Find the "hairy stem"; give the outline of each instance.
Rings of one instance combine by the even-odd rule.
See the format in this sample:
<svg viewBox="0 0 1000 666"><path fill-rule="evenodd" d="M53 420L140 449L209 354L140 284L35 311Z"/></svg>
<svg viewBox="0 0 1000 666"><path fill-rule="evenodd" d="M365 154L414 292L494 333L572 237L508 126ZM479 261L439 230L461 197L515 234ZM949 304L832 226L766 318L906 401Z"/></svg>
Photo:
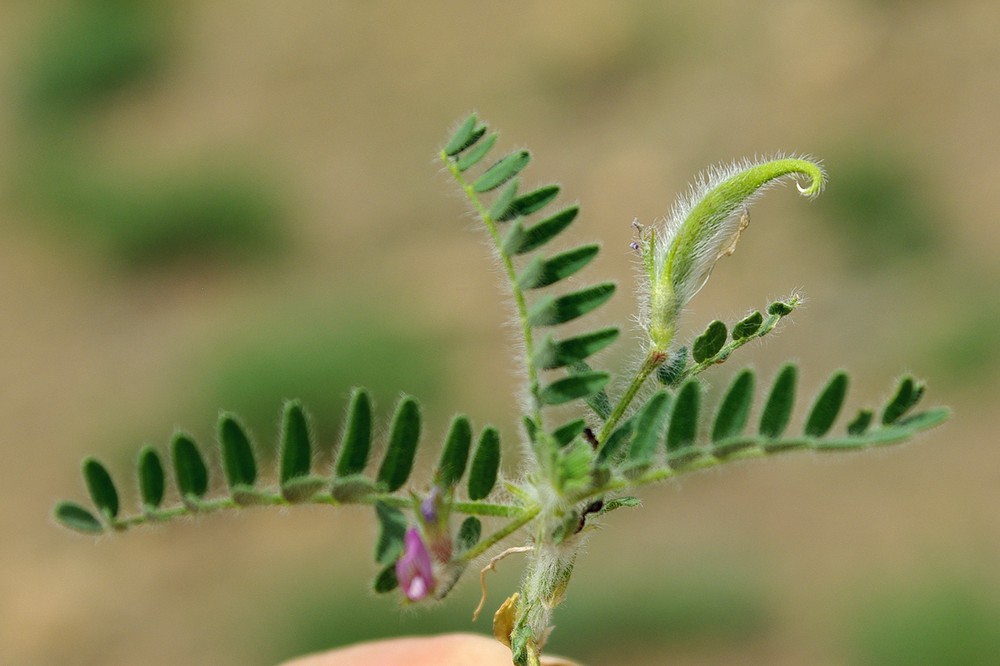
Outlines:
<svg viewBox="0 0 1000 666"><path fill-rule="evenodd" d="M488 210L470 184L464 177L454 160L449 159L443 149L439 155L486 227L495 246L509 284L515 303L524 342L525 366L528 379L528 386L532 401L531 418L540 431L543 427L540 405L537 397L540 387L538 372L531 361L534 353L533 334L527 318L527 306L524 294L517 282L517 277L511 257L503 251L501 237L495 221L491 217Z"/></svg>
<svg viewBox="0 0 1000 666"><path fill-rule="evenodd" d="M635 398L642 386L648 378L658 367L664 363L667 357L667 353L653 349L648 354L631 382L614 407L611 414L603 426L598 436L598 441L601 446L617 425Z"/></svg>

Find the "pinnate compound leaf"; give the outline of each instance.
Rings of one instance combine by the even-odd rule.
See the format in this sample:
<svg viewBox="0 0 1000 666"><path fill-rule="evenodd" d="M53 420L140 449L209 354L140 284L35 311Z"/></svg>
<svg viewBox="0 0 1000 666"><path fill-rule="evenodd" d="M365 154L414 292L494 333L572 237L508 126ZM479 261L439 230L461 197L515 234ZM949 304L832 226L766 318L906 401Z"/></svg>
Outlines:
<svg viewBox="0 0 1000 666"><path fill-rule="evenodd" d="M456 540L456 547L459 554L463 553L471 549L479 541L482 531L482 524L480 520L473 516L468 516L462 523L459 529Z"/></svg>
<svg viewBox="0 0 1000 666"><path fill-rule="evenodd" d="M191 437L183 433L179 433L174 436L172 446L173 462L177 487L183 498L202 498L208 490L208 471L204 460L197 446Z"/></svg>
<svg viewBox="0 0 1000 666"><path fill-rule="evenodd" d="M577 217L580 209L576 206L571 206L529 227L525 227L520 220L516 221L502 241L502 249L505 254L512 256L526 253L536 249L549 242L568 227Z"/></svg>
<svg viewBox="0 0 1000 666"><path fill-rule="evenodd" d="M227 484L231 489L240 486L246 488L252 487L255 483L257 478L257 466L250 437L246 429L235 415L230 413L222 413L218 425L218 435L221 451L224 472L226 477Z"/></svg>
<svg viewBox="0 0 1000 666"><path fill-rule="evenodd" d="M763 323L763 316L758 310L739 321L733 328L732 335L734 340L740 340L748 338L756 334L760 329Z"/></svg>
<svg viewBox="0 0 1000 666"><path fill-rule="evenodd" d="M376 541L375 556L376 563L383 565L393 564L403 552L405 532L407 527L407 521L404 513L399 509L378 500L375 504L376 515L379 525L379 533Z"/></svg>
<svg viewBox="0 0 1000 666"><path fill-rule="evenodd" d="M527 317L529 325L536 327L558 325L580 317L592 311L606 302L614 293L616 286L612 283L602 283L591 287L556 298L550 297L541 299L530 308Z"/></svg>
<svg viewBox="0 0 1000 666"><path fill-rule="evenodd" d="M389 493L399 489L407 480L411 472L421 432L421 410L418 402L412 396L404 396L397 405L393 420L387 449L377 476L378 482L385 485Z"/></svg>
<svg viewBox="0 0 1000 666"><path fill-rule="evenodd" d="M522 150L505 156L486 170L482 175L473 182L472 189L478 193L488 192L502 185L515 176L530 163L530 152Z"/></svg>
<svg viewBox="0 0 1000 666"><path fill-rule="evenodd" d="M755 373L749 369L743 369L731 383L718 409L712 431L712 441L717 442L739 436L745 427L748 420L752 403L755 380Z"/></svg>
<svg viewBox="0 0 1000 666"><path fill-rule="evenodd" d="M157 452L152 446L145 446L140 452L137 465L142 506L149 509L155 509L159 507L163 500L165 488L165 477L163 465Z"/></svg>
<svg viewBox="0 0 1000 666"><path fill-rule="evenodd" d="M701 395L701 388L697 380L692 379L684 383L678 392L670 418L667 432L666 443L667 453L671 454L694 446L698 433Z"/></svg>
<svg viewBox="0 0 1000 666"><path fill-rule="evenodd" d="M924 385L916 382L911 376L904 376L900 381L895 394L885 406L882 415L882 424L889 425L896 423L911 409L917 404L924 391Z"/></svg>
<svg viewBox="0 0 1000 666"><path fill-rule="evenodd" d="M311 467L312 449L311 434L307 416L301 402L297 400L287 401L283 411L282 426L280 440L280 480L283 487L292 479L308 475Z"/></svg>
<svg viewBox="0 0 1000 666"><path fill-rule="evenodd" d="M371 446L372 420L372 407L370 398L366 390L358 388L353 391L349 404L347 421L336 466L336 475L341 478L361 473L366 467Z"/></svg>
<svg viewBox="0 0 1000 666"><path fill-rule="evenodd" d="M488 496L496 483L500 460L500 443L499 432L493 426L487 426L481 433L471 465L468 481L468 492L470 500L481 500Z"/></svg>
<svg viewBox="0 0 1000 666"><path fill-rule="evenodd" d="M517 179L513 179L508 184L500 193L496 198L488 213L489 218L498 222L505 221L504 216L511 206L517 194L519 183Z"/></svg>
<svg viewBox="0 0 1000 666"><path fill-rule="evenodd" d="M627 454L627 458L630 465L641 465L649 463L655 453L657 445L662 433L664 424L669 413L670 397L666 391L662 390L654 394L636 414L634 422L634 433Z"/></svg>
<svg viewBox="0 0 1000 666"><path fill-rule="evenodd" d="M576 399L588 397L603 389L610 379L610 375L602 371L591 371L580 373L576 373L554 381L541 389L538 398L544 405L559 405Z"/></svg>
<svg viewBox="0 0 1000 666"><path fill-rule="evenodd" d="M696 363L701 363L713 357L721 351L726 342L728 333L726 325L718 319L709 324L704 333L694 340L692 351L692 356Z"/></svg>
<svg viewBox="0 0 1000 666"><path fill-rule="evenodd" d="M111 477L104 465L94 458L89 457L83 463L82 470L86 485L92 501L102 515L110 522L117 517L119 509L119 498L117 490Z"/></svg>
<svg viewBox="0 0 1000 666"><path fill-rule="evenodd" d="M845 399L848 386L848 376L844 371L839 371L830 378L814 402L807 419L804 432L806 436L818 438L824 436L832 426L838 415Z"/></svg>
<svg viewBox="0 0 1000 666"><path fill-rule="evenodd" d="M486 130L485 126L477 127L477 118L475 114L470 114L454 133L443 150L447 156L453 156L469 147L479 139Z"/></svg>
<svg viewBox="0 0 1000 666"><path fill-rule="evenodd" d="M607 328L559 341L548 335L535 353L533 361L536 368L543 369L552 369L571 365L575 362L583 360L613 343L619 337L619 330L615 328Z"/></svg>
<svg viewBox="0 0 1000 666"><path fill-rule="evenodd" d="M480 162L488 153L494 145L497 139L497 133L492 133L481 141L477 141L473 147L462 155L457 158L456 165L459 170L463 172Z"/></svg>
<svg viewBox="0 0 1000 666"><path fill-rule="evenodd" d="M525 290L545 287L569 277L583 268L593 260L599 252L599 245L591 244L572 249L547 259L541 256L536 256L520 273L517 278L518 287Z"/></svg>
<svg viewBox="0 0 1000 666"><path fill-rule="evenodd" d="M59 523L68 528L84 534L100 534L104 532L104 526L90 511L77 503L64 501L57 504L54 511L54 516Z"/></svg>
<svg viewBox="0 0 1000 666"><path fill-rule="evenodd" d="M457 415L452 422L441 455L435 477L436 484L447 489L453 488L465 473L471 446L472 434L472 427L468 418L463 415Z"/></svg>
<svg viewBox="0 0 1000 666"><path fill-rule="evenodd" d="M516 198L506 210L502 216L493 218L497 221L504 221L532 214L549 204L558 196L560 189L559 185L552 184L537 189Z"/></svg>
<svg viewBox="0 0 1000 666"><path fill-rule="evenodd" d="M797 366L793 364L785 364L778 373L775 379L761 415L759 431L761 435L772 439L780 437L788 426L794 405L797 381Z"/></svg>

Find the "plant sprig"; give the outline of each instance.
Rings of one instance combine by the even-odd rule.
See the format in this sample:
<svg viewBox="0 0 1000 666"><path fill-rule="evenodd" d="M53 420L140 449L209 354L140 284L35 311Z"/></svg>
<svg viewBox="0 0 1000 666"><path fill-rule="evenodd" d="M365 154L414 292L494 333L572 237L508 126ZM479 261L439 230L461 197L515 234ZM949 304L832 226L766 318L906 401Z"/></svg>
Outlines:
<svg viewBox="0 0 1000 666"><path fill-rule="evenodd" d="M493 158L499 136L473 114L460 124L437 156L486 230L514 304L526 381L520 471L500 483L501 438L498 429L486 425L476 438L469 417L454 416L431 477L417 483L411 478L422 435L422 408L416 397L402 396L385 431L384 442L375 442L371 400L364 388L353 391L333 463L318 469L310 419L302 403L292 400L283 409L275 485L263 485L252 437L236 415L221 413L216 443L226 489L213 492L207 456L188 434L175 434L167 462L153 446L141 449L136 468L140 499L139 513L122 516L118 490L107 468L93 457L83 461L83 477L95 510L74 502L59 502L54 515L65 526L91 535L189 515L254 506L366 504L372 506L379 528L373 555L378 569L371 587L380 594L399 590L405 604L446 596L472 562L490 556L485 572L510 553L524 553L527 564L520 588L502 603L494 618L494 636L509 646L516 666L538 666L554 609L562 602L583 542L598 516L639 503L631 493L645 485L734 461L804 450L820 452L864 450L902 442L947 420L950 411L941 407L915 411L926 387L911 376L902 377L893 396L879 409L862 409L840 427L849 384L848 373L836 370L801 414L801 432L790 434L798 402L798 366L786 363L775 375L764 399L756 402L757 373L749 368L736 373L716 406L706 409L701 374L755 339L766 336L800 304L797 297L780 300L729 325L716 319L687 346L676 345L679 316L722 257L732 254L749 221L749 205L767 189L786 178L808 179L797 187L807 197L820 193L826 175L814 160L785 156L709 169L676 204L664 228L637 227L642 279L639 321L644 334L634 355L642 360L618 378L591 363L621 336L617 326L561 332L608 302L617 286L607 281L567 287L600 253L596 243L551 250L553 242L580 217L579 205L555 206L561 187L549 183L522 193L520 177L531 161L530 152L518 149ZM177 499L166 502L171 471ZM371 458L376 443L382 450L377 466ZM452 514L465 515L457 528Z"/></svg>

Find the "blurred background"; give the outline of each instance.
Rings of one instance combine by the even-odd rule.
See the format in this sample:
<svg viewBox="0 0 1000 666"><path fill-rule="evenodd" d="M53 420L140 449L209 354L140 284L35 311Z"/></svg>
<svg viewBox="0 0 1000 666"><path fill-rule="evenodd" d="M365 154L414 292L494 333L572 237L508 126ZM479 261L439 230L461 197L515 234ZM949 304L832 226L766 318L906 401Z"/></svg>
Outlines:
<svg viewBox="0 0 1000 666"><path fill-rule="evenodd" d="M403 390L424 400L430 439L439 439L455 409L500 426L512 448L518 436L509 314L483 238L433 158L454 123L473 109L500 131L502 148L531 147L528 184L557 180L584 208L574 237L605 243L600 260L580 280L616 279L624 288L599 317L625 323L633 310L630 222L660 220L697 171L711 163L783 150L821 156L831 176L827 192L811 204L784 188L759 203L737 253L722 263L685 318L690 337L716 316L730 321L798 288L808 299L783 330L708 377L719 381L748 361L767 379L787 357L801 361L803 391L815 391L838 366L853 371L851 407L880 404L903 371L929 380L928 403L954 406L954 420L908 447L830 459L806 455L740 465L646 490L640 510L618 513L593 537L557 621L551 648L590 664L714 664L835 665L994 664L1000 651L1000 449L987 424L1000 407L1000 227L996 224L1000 86L1000 6L983 1L812 0L677 2L321 2L93 0L6 0L0 8L0 523L0 662L7 664L269 664L300 654L373 637L455 630L489 632L488 619L469 624L479 585L467 581L439 608L406 613L368 592L374 523L366 510L247 511L93 540L58 529L49 516L55 500L86 498L77 463L90 453L106 461L133 506L132 462L142 443L165 445L178 426L210 445L219 408L242 412L264 448L272 445L282 399L300 396L311 409L323 446L331 447L350 386L369 385L384 414ZM516 587L520 564L511 559L491 582L490 609ZM627 363L632 335L601 361Z"/></svg>

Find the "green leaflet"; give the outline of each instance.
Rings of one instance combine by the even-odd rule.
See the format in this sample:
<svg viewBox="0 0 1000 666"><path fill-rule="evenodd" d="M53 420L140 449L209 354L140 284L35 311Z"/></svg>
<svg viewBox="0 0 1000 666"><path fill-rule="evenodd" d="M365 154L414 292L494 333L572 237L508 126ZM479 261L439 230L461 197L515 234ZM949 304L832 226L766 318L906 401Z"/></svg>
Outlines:
<svg viewBox="0 0 1000 666"><path fill-rule="evenodd" d="M607 420L611 412L611 405L610 400L605 390L602 389L584 398L585 402L588 406L602 421ZM593 370L585 360L574 361L569 367L572 374L578 374L590 372Z"/></svg>
<svg viewBox="0 0 1000 666"><path fill-rule="evenodd" d="M668 455L693 446L696 442L698 431L701 394L700 384L694 379L685 382L678 392L670 418L667 432L666 445Z"/></svg>
<svg viewBox="0 0 1000 666"><path fill-rule="evenodd" d="M468 485L468 495L471 500L481 500L488 496L496 483L500 460L500 442L498 430L491 426L487 426L481 433L469 472Z"/></svg>
<svg viewBox="0 0 1000 666"><path fill-rule="evenodd" d="M771 438L778 438L783 434L790 420L794 405L797 380L797 367L793 364L785 364L778 373L775 379L761 415L759 430L762 435Z"/></svg>
<svg viewBox="0 0 1000 666"><path fill-rule="evenodd" d="M482 528L482 524L480 520L473 516L468 516L462 523L459 529L456 539L456 549L458 554L464 553L474 547L481 537Z"/></svg>
<svg viewBox="0 0 1000 666"><path fill-rule="evenodd" d="M910 376L904 376L900 381L895 394L885 406L882 415L882 424L889 425L895 423L917 404L924 391L924 385L918 383Z"/></svg>
<svg viewBox="0 0 1000 666"><path fill-rule="evenodd" d="M744 369L736 377L731 384L718 409L712 431L712 441L717 442L740 435L745 427L748 420L752 403L755 380L755 376L752 370Z"/></svg>
<svg viewBox="0 0 1000 666"><path fill-rule="evenodd" d="M405 483L411 472L421 430L421 414L419 405L413 397L405 396L399 402L394 416L387 449L376 480L385 486L389 493L397 490Z"/></svg>
<svg viewBox="0 0 1000 666"><path fill-rule="evenodd" d="M101 534L104 530L102 523L87 509L76 503L63 501L57 504L54 511L54 516L59 523L72 530L86 534Z"/></svg>
<svg viewBox="0 0 1000 666"><path fill-rule="evenodd" d="M397 588L399 584L395 567L395 562L383 567L376 576L372 583L372 589L377 594L383 594L391 592Z"/></svg>
<svg viewBox="0 0 1000 666"><path fill-rule="evenodd" d="M230 489L240 486L251 487L255 484L257 477L257 466L250 437L246 429L235 415L230 413L222 413L218 425L218 437L225 476Z"/></svg>
<svg viewBox="0 0 1000 666"><path fill-rule="evenodd" d="M526 253L536 249L549 242L573 223L579 212L579 207L571 206L541 221L530 227L525 227L521 220L517 220L503 239L502 250L505 254L512 256Z"/></svg>
<svg viewBox="0 0 1000 666"><path fill-rule="evenodd" d="M156 450L151 446L144 446L140 452L137 467L141 500L143 507L148 510L158 508L163 500L165 488L165 475L161 460Z"/></svg>
<svg viewBox="0 0 1000 666"><path fill-rule="evenodd" d="M184 433L179 433L174 436L172 446L173 462L177 487L182 497L199 499L204 496L208 488L208 470L200 452L192 439Z"/></svg>
<svg viewBox="0 0 1000 666"><path fill-rule="evenodd" d="M407 526L406 516L402 511L378 500L375 504L375 510L380 529L377 537L374 557L377 564L384 565L394 564L404 550L404 539Z"/></svg>
<svg viewBox="0 0 1000 666"><path fill-rule="evenodd" d="M728 333L726 325L722 321L716 320L709 324L704 333L695 340L692 347L692 357L696 363L701 363L713 357L721 351L726 342Z"/></svg>
<svg viewBox="0 0 1000 666"><path fill-rule="evenodd" d="M740 340L748 338L756 334L760 329L763 323L763 316L758 310L739 321L733 328L732 334L733 340Z"/></svg>
<svg viewBox="0 0 1000 666"><path fill-rule="evenodd" d="M504 216L510 208L513 203L518 191L519 183L517 179L512 179L496 198L488 213L489 217L497 222L504 221Z"/></svg>
<svg viewBox="0 0 1000 666"><path fill-rule="evenodd" d="M493 133L481 141L477 141L472 149L459 157L456 162L456 165L459 170L464 172L481 161L492 148L497 139L497 133ZM482 127L484 133L486 128Z"/></svg>
<svg viewBox="0 0 1000 666"><path fill-rule="evenodd" d="M834 374L817 397L811 409L805 425L805 436L818 438L822 437L829 431L837 417L845 399L848 383L848 375L842 371Z"/></svg>
<svg viewBox="0 0 1000 666"><path fill-rule="evenodd" d="M371 445L372 419L372 408L370 398L366 390L358 388L353 391L349 402L347 421L336 466L336 476L345 477L361 473L366 466Z"/></svg>
<svg viewBox="0 0 1000 666"><path fill-rule="evenodd" d="M527 290L545 287L567 278L579 271L592 261L599 251L599 245L592 244L575 248L546 259L541 256L537 256L518 274L517 283L521 289Z"/></svg>
<svg viewBox="0 0 1000 666"><path fill-rule="evenodd" d="M541 389L538 397L541 403L548 405L559 405L573 400L590 396L603 389L610 379L610 374L600 371L590 371L570 375L552 382Z"/></svg>
<svg viewBox="0 0 1000 666"><path fill-rule="evenodd" d="M516 198L505 210L501 216L492 218L497 221L505 221L529 215L543 208L555 199L560 191L560 186L552 184L540 188Z"/></svg>
<svg viewBox="0 0 1000 666"><path fill-rule="evenodd" d="M871 410L865 409L861 409L854 419L847 425L847 433L851 436L859 436L864 434L868 429L874 418L874 414Z"/></svg>
<svg viewBox="0 0 1000 666"><path fill-rule="evenodd" d="M667 360L657 370L657 379L661 384L672 387L676 386L680 381L687 366L688 358L688 348L683 346L672 352L671 352Z"/></svg>
<svg viewBox="0 0 1000 666"><path fill-rule="evenodd" d="M311 435L307 417L300 401L294 400L286 403L283 411L282 426L280 438L280 481L283 486L293 479L308 475L311 467L312 448Z"/></svg>
<svg viewBox="0 0 1000 666"><path fill-rule="evenodd" d="M528 151L518 151L502 158L490 167L478 178L472 184L473 191L480 193L488 192L502 185L515 176L529 164L530 158Z"/></svg>
<svg viewBox="0 0 1000 666"><path fill-rule="evenodd" d="M443 150L447 156L452 156L466 149L474 143L484 134L486 130L485 126L477 128L477 119L475 114L471 114L456 130Z"/></svg>
<svg viewBox="0 0 1000 666"><path fill-rule="evenodd" d="M782 301L775 301L770 304L767 310L769 315L779 316L780 318L792 313L795 307L794 304Z"/></svg>
<svg viewBox="0 0 1000 666"><path fill-rule="evenodd" d="M646 465L652 460L669 411L670 397L666 391L662 390L654 394L639 411L635 417L634 433L627 454L627 459L630 466Z"/></svg>
<svg viewBox="0 0 1000 666"><path fill-rule="evenodd" d="M112 478L103 464L91 457L84 460L82 470L86 485L92 501L102 515L111 524L117 516L119 508L119 497Z"/></svg>
<svg viewBox="0 0 1000 666"><path fill-rule="evenodd" d="M561 426L552 432L552 436L560 448L567 445L586 430L587 425L585 420L581 419L576 419Z"/></svg>
<svg viewBox="0 0 1000 666"><path fill-rule="evenodd" d="M435 474L436 483L441 487L449 489L454 487L464 475L471 446L472 428L468 418L463 415L458 415L453 420L443 448L437 470Z"/></svg>
<svg viewBox="0 0 1000 666"><path fill-rule="evenodd" d="M602 444L598 452L597 465L602 466L607 464L615 459L617 455L629 441L634 431L634 419L630 418L622 422L607 438Z"/></svg>
<svg viewBox="0 0 1000 666"><path fill-rule="evenodd" d="M542 369L552 369L571 365L575 362L583 360L596 353L612 343L618 338L619 332L618 328L607 328L558 341L548 335L535 353L533 360L535 367Z"/></svg>
<svg viewBox="0 0 1000 666"><path fill-rule="evenodd" d="M603 283L559 297L549 297L541 299L529 309L527 317L529 325L534 327L558 325L580 317L592 311L610 299L615 290L615 285L611 283Z"/></svg>

